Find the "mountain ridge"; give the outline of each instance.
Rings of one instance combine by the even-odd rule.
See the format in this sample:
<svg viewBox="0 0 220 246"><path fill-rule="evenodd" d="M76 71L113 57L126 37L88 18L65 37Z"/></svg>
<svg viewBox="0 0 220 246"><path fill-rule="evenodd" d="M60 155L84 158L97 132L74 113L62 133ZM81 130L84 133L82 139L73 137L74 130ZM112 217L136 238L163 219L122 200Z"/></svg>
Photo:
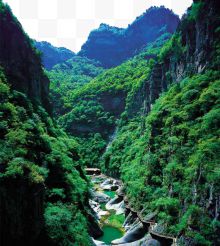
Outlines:
<svg viewBox="0 0 220 246"><path fill-rule="evenodd" d="M75 53L72 51L66 48L62 47L56 47L46 41L38 41L34 40L34 46L41 52L42 56L42 62L44 66L47 70L51 70L53 66L54 66L67 60L75 56Z"/></svg>
<svg viewBox="0 0 220 246"><path fill-rule="evenodd" d="M95 188L84 171L84 167L98 167L102 173L121 180L123 184L113 202L122 209L125 204L126 226L130 227L123 237L113 242L121 243L167 245L175 244L183 246L220 246L220 132L219 128L220 122L220 20L217 0L195 0L182 19L174 33L163 26L163 18L154 19L162 28L144 30L144 26L137 24L128 31L140 33L140 38L136 37L128 48L137 47L137 52L126 52L127 58L120 57L120 61L109 52L102 52L104 62L109 54L109 64L113 64L116 60L121 64L106 70L101 67L99 62L88 58L76 56L53 67L52 71L45 72L41 65L40 55L8 7L0 1L0 172L0 244L4 246L20 244L25 246L49 245L47 246L74 245L91 246L95 243L91 237L97 238L103 234L99 224L98 213L103 207L92 201ZM124 34L123 30L102 24L99 36L103 36L106 45L118 44ZM52 77L51 92L55 106L57 121L50 116L49 81L46 74ZM147 32L152 32L153 41L145 44ZM114 213L112 217L106 218L117 224L117 217ZM106 32L110 37L115 31L114 40L106 40ZM137 241L137 235L143 235L141 242ZM152 8L153 16L159 9ZM143 16L138 18L136 23L143 20ZM104 198L97 192L96 198ZM104 175L103 188L107 182ZM149 235L155 239L149 240ZM152 25L150 21L146 26Z"/></svg>
<svg viewBox="0 0 220 246"><path fill-rule="evenodd" d="M164 33L172 33L176 28L179 22L179 17L175 15L172 11L163 7L152 7L139 17L132 23L126 28L119 28L110 26L102 23L98 29L94 30L90 33L87 41L83 45L78 55L89 57L87 58L98 60L105 68L113 67L118 65L130 57L131 57L137 52L145 45L150 42L153 42L157 38ZM108 56L103 56L103 52L107 52Z"/></svg>

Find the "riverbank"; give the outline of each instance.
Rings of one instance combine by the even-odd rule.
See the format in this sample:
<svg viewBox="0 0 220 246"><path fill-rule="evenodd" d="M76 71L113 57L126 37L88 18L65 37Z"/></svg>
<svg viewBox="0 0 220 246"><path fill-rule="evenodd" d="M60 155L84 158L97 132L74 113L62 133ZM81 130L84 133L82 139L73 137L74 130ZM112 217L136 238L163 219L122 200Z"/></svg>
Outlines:
<svg viewBox="0 0 220 246"><path fill-rule="evenodd" d="M95 240L95 245L110 245L133 246L151 246L149 245L158 246L176 246L176 239L167 235L163 234L163 227L154 221L155 213L145 214L145 211L138 212L131 207L124 191L122 182L106 176L102 174L90 176L93 184L94 184L93 192L94 200L90 202L95 202L94 212L96 212L100 227L103 231L103 235Z"/></svg>
<svg viewBox="0 0 220 246"><path fill-rule="evenodd" d="M119 214L116 209L107 209L106 204L117 196L116 191L120 187L121 183L120 181L108 177L102 174L98 175L95 175L91 176L91 180L93 184L93 190L92 192L95 199L90 202L93 204L93 208L97 215L99 222L99 224L103 232L102 236L95 240L98 240L97 245L105 243L101 245L110 245L113 240L123 237L125 230L123 227L123 224L125 220L125 215L123 210Z"/></svg>

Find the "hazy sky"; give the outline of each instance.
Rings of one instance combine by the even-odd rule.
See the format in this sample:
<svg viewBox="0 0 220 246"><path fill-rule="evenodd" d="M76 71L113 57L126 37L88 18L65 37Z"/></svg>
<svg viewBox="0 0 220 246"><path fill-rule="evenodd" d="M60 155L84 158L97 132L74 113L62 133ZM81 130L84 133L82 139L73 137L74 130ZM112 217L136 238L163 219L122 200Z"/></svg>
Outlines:
<svg viewBox="0 0 220 246"><path fill-rule="evenodd" d="M24 30L28 33L30 37L42 41L47 41L56 46L62 46L70 49L76 52L79 51L81 46L86 40L90 31L98 27L101 22L120 27L125 27L130 23L138 16L142 14L145 10L152 6L159 6L163 5L171 9L181 17L191 4L193 0L2 0L8 3L23 26Z"/></svg>

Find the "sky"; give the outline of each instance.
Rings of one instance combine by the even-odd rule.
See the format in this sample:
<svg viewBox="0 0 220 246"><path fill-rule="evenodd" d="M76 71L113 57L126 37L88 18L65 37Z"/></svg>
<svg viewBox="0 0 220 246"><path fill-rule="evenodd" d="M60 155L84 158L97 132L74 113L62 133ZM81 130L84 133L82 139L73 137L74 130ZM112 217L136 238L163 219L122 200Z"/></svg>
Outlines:
<svg viewBox="0 0 220 246"><path fill-rule="evenodd" d="M26 33L32 38L41 41L48 41L53 45L59 47L65 47L75 52L79 51L82 45L86 40L91 30L98 28L101 23L105 23L113 26L122 27L126 27L147 9L152 6L164 6L171 9L181 17L185 12L188 7L192 4L192 0L2 0L7 3L8 3L15 15L21 23Z"/></svg>

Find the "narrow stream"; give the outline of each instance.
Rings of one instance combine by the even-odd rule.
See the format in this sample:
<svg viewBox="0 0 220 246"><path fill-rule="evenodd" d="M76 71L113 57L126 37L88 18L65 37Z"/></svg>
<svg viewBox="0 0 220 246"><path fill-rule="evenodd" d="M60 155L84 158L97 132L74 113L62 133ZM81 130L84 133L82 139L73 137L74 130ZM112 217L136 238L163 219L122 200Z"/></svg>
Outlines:
<svg viewBox="0 0 220 246"><path fill-rule="evenodd" d="M142 246L147 245L153 245L157 246L164 245L177 245L176 243L177 239L165 233L163 224L159 224L154 220L155 214L152 212L144 214L143 211L138 213L129 206L129 201L125 200L123 186L120 181L106 176L100 173L100 175L91 177L94 184L93 189L93 200L90 201L93 209L96 212L99 223L104 233L101 237L97 238L94 242L96 246L113 245L138 245ZM127 216L125 221L125 211Z"/></svg>
<svg viewBox="0 0 220 246"><path fill-rule="evenodd" d="M97 238L96 240L104 242L107 245L111 245L111 242L116 239L121 238L124 234L124 229L122 226L124 222L125 218L125 214L116 214L116 210L107 210L105 206L107 202L100 203L99 201L100 209L103 211L107 212L107 214L101 216L100 221L100 226L102 229L104 233L101 237ZM100 182L96 182L95 177L93 180L95 190L108 196L112 199L116 196L116 192L115 191L107 190L103 190L100 186Z"/></svg>
<svg viewBox="0 0 220 246"><path fill-rule="evenodd" d="M120 229L114 227L110 225L104 225L102 228L102 229L104 233L102 237L101 235L101 237L97 239L104 242L107 244L111 244L111 242L115 239L117 239L123 236L123 232L119 230Z"/></svg>
<svg viewBox="0 0 220 246"><path fill-rule="evenodd" d="M115 197L116 193L115 191L104 191L103 193L107 195L112 199Z"/></svg>

